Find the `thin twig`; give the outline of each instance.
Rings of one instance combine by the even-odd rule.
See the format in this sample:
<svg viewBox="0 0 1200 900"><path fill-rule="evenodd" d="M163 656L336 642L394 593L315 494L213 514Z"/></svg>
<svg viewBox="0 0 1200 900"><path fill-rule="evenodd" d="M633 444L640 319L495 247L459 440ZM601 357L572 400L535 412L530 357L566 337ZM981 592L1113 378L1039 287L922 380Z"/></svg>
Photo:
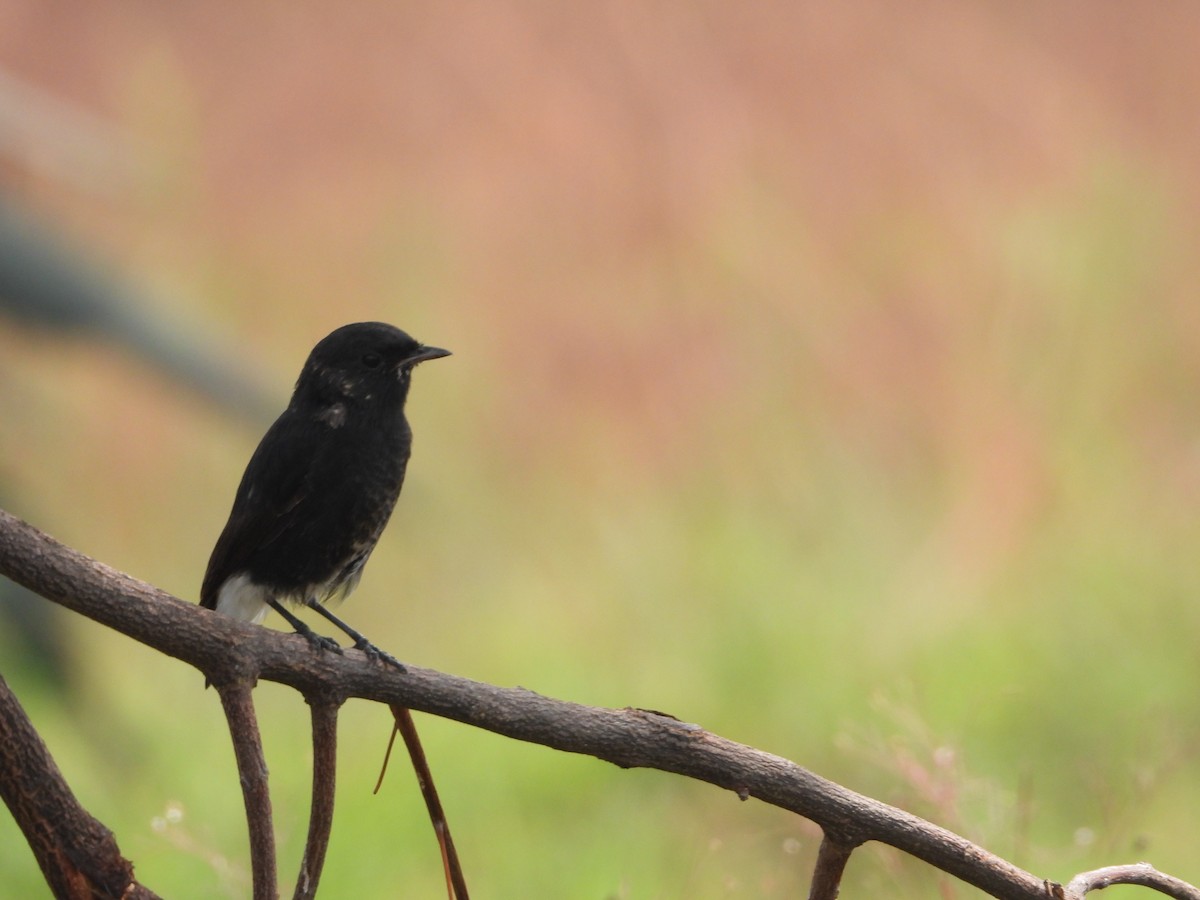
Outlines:
<svg viewBox="0 0 1200 900"><path fill-rule="evenodd" d="M336 780L337 720L340 702L310 697L306 698L311 708L313 744L313 788L308 835L293 900L310 900L316 895L329 842L333 816Z"/></svg>
<svg viewBox="0 0 1200 900"><path fill-rule="evenodd" d="M270 797L268 787L268 774L252 699L253 682L240 679L235 681L216 683L231 734L243 793L249 832L254 900L275 900L278 896L275 848Z"/></svg>
<svg viewBox="0 0 1200 900"><path fill-rule="evenodd" d="M395 739L399 732L399 723L395 721L390 733L380 771L372 792L374 794L378 794L382 786L390 760L394 745Z"/></svg>
<svg viewBox="0 0 1200 900"><path fill-rule="evenodd" d="M1078 900L1091 891L1098 890L1117 884L1129 884L1151 888L1178 900L1200 900L1200 890L1184 881L1160 872L1148 863L1143 862L1132 864L1106 867L1077 875L1065 886L1065 896L1071 900Z"/></svg>
<svg viewBox="0 0 1200 900"><path fill-rule="evenodd" d="M449 889L450 900L469 900L468 891L446 817L439 798L410 710L406 707L391 705L396 727L405 741L439 846Z"/></svg>
<svg viewBox="0 0 1200 900"><path fill-rule="evenodd" d="M856 845L833 840L827 832L823 837L819 850L808 900L834 900L838 897L841 879L848 860Z"/></svg>

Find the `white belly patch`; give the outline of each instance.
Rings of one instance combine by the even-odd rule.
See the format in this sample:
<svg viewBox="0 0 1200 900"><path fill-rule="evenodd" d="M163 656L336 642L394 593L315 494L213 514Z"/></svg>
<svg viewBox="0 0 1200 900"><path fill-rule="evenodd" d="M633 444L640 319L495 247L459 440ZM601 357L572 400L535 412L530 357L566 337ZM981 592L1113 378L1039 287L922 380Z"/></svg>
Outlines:
<svg viewBox="0 0 1200 900"><path fill-rule="evenodd" d="M238 574L226 580L219 591L216 607L217 612L239 620L255 623L260 623L269 609L267 602L267 593L263 587L252 582L246 574Z"/></svg>

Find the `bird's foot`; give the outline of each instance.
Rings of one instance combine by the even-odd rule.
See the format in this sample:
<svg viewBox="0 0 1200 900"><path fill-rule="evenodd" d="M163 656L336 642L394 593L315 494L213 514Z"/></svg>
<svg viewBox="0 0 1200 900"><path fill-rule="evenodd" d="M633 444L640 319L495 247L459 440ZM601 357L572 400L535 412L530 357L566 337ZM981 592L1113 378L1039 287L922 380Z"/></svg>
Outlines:
<svg viewBox="0 0 1200 900"><path fill-rule="evenodd" d="M343 649L335 639L319 634L306 627L296 629L297 633L303 636L317 653L331 652L339 655L343 655Z"/></svg>
<svg viewBox="0 0 1200 900"><path fill-rule="evenodd" d="M390 654L365 639L356 640L354 645L355 649L361 650L367 658L373 662L388 664L401 673L407 672L406 666Z"/></svg>

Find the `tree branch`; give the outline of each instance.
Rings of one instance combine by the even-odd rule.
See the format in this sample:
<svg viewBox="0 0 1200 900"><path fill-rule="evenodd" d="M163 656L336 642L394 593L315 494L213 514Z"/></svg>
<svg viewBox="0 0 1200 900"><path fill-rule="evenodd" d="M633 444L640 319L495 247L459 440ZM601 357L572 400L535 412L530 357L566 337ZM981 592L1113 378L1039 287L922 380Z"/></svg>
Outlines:
<svg viewBox="0 0 1200 900"><path fill-rule="evenodd" d="M253 704L253 681L242 678L232 682L214 681L225 712L234 747L248 824L254 900L276 900L278 895L276 858L271 804L268 786L268 772Z"/></svg>
<svg viewBox="0 0 1200 900"><path fill-rule="evenodd" d="M315 897L322 871L331 831L334 808L336 777L337 723L340 701L307 696L307 700L311 708L313 743L313 788L308 835L294 894L292 900L311 900Z"/></svg>
<svg viewBox="0 0 1200 900"><path fill-rule="evenodd" d="M0 795L22 830L55 897L70 900L91 900L95 897L119 897L128 900L157 900L157 895L134 880L132 864L122 856L112 833L78 803L45 745L5 681L0 676Z"/></svg>
<svg viewBox="0 0 1200 900"><path fill-rule="evenodd" d="M837 900L841 879L850 856L855 847L832 839L827 833L823 838L820 846L810 889L809 900Z"/></svg>
<svg viewBox="0 0 1200 900"><path fill-rule="evenodd" d="M1106 867L1077 875L1065 886L1064 895L1069 900L1081 900L1087 893L1117 884L1127 884L1148 887L1179 900L1200 900L1200 890L1177 878L1161 873L1147 863L1142 863Z"/></svg>
<svg viewBox="0 0 1200 900"><path fill-rule="evenodd" d="M910 814L837 785L781 757L737 743L662 714L644 710L595 708L545 697L521 688L502 688L413 666L403 673L376 666L355 650L342 655L313 653L304 638L242 623L183 601L72 550L15 517L0 511L0 571L37 593L200 669L215 683L227 683L246 673L292 686L306 695L325 692L410 708L563 751L590 755L622 767L649 767L698 779L735 792L740 799L754 797L811 819L838 843L850 847L873 839L891 845L994 896L1014 900L1037 900L1063 893L1063 886L1042 880L957 835Z"/></svg>

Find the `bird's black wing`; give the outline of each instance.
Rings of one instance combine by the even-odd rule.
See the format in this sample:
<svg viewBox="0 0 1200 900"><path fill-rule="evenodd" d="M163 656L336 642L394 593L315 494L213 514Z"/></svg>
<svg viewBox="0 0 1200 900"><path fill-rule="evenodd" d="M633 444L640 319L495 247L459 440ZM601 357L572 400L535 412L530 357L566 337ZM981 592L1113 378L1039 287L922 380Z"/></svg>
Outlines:
<svg viewBox="0 0 1200 900"><path fill-rule="evenodd" d="M238 488L228 521L214 547L201 588L201 605L215 610L220 589L228 578L247 569L257 553L279 539L292 528L310 493L312 470L317 461L311 442L303 439L305 430L313 428L313 423L289 408L276 421L266 433L248 464Z"/></svg>

